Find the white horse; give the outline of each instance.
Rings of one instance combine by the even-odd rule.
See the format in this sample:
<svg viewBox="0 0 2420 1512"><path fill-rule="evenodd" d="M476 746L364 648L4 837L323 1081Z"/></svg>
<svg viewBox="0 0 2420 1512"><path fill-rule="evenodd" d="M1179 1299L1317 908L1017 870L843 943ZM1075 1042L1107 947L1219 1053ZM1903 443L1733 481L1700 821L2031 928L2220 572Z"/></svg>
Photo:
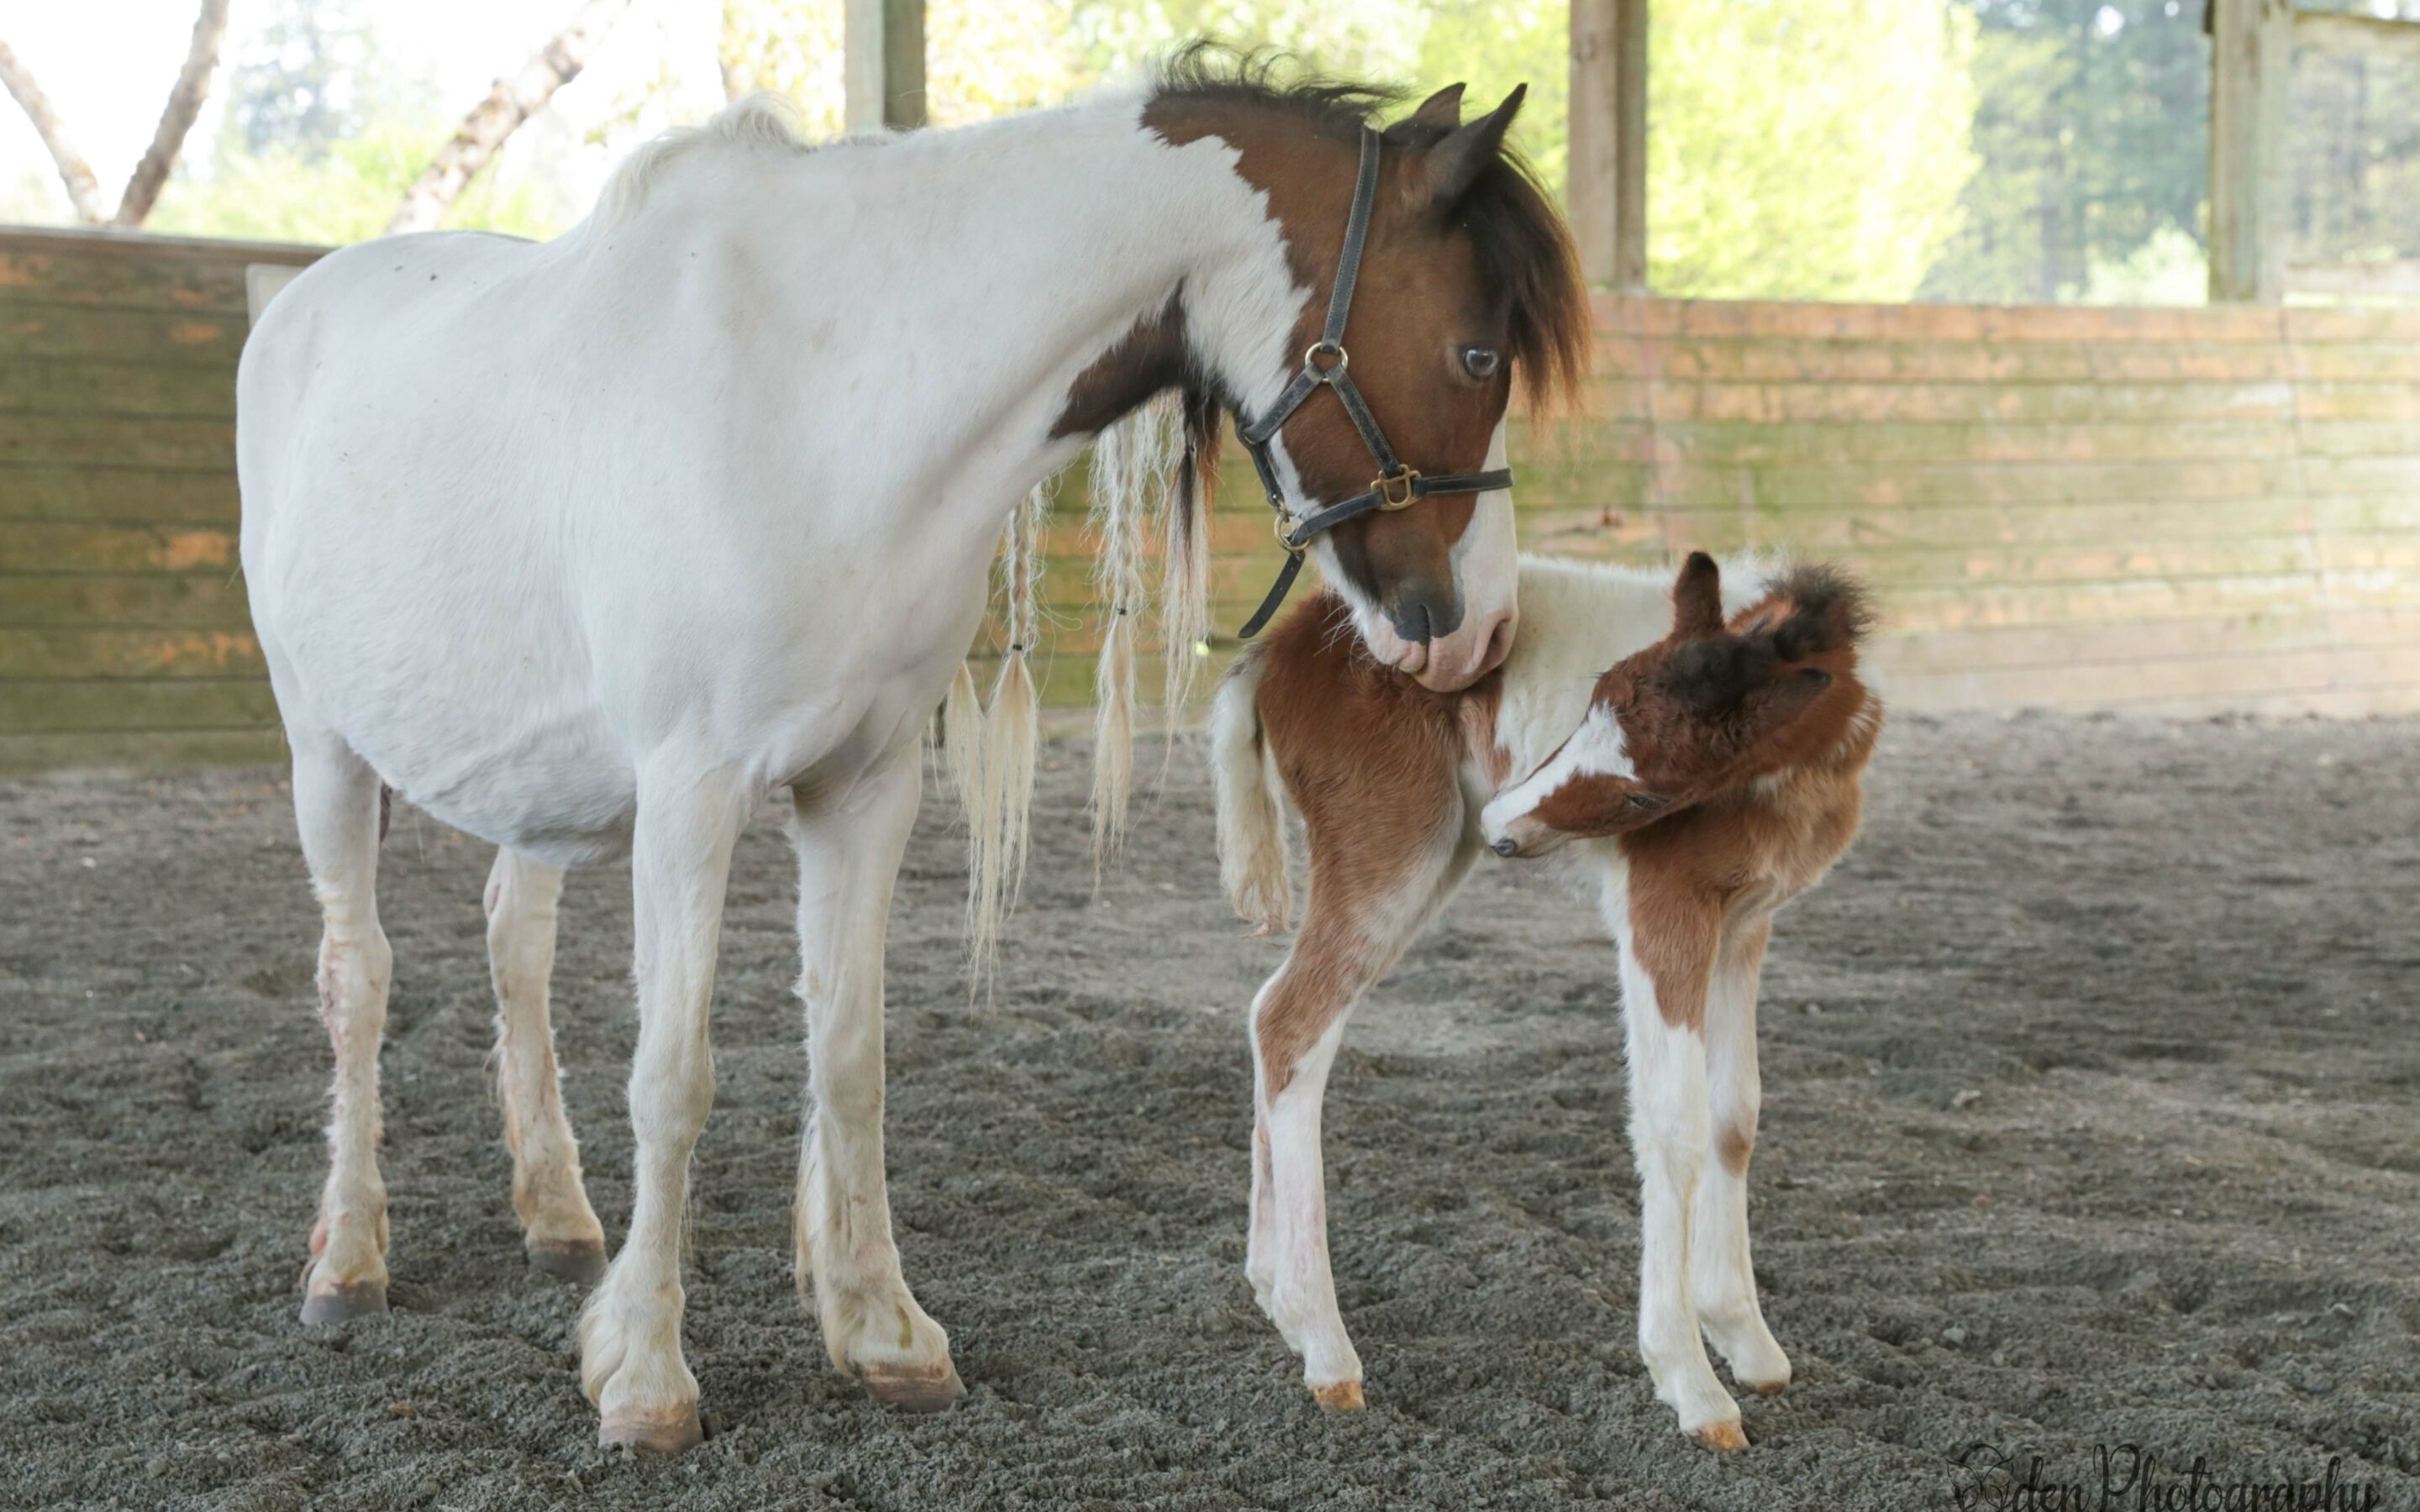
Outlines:
<svg viewBox="0 0 2420 1512"><path fill-rule="evenodd" d="M335 1058L331 1158L305 1280L307 1321L384 1311L387 1277L377 1062L392 963L373 901L384 782L424 810L501 847L486 894L515 1200L535 1264L597 1282L581 1326L582 1377L606 1443L678 1449L700 1438L696 1384L682 1357L680 1249L688 1162L713 1096L706 1017L728 860L746 816L775 789L790 795L811 1089L799 1184L799 1257L832 1360L887 1400L935 1407L961 1393L944 1334L910 1295L891 1234L882 1150L882 946L893 879L920 797L919 740L979 626L992 551L1016 503L1114 421L1170 388L1185 389L1192 461L1208 463L1221 409L1265 415L1318 338L1373 92L1273 85L1249 69L1220 75L1189 53L1141 87L960 131L803 147L774 110L750 102L640 150L581 227L546 245L462 233L390 238L330 255L275 299L245 351L238 388L243 561L254 619L289 737L300 839L324 916L318 994ZM1467 473L1499 451L1512 367L1540 385L1571 378L1587 323L1559 224L1501 142L1518 99L1464 127L1457 86L1389 130L1351 332L1362 392L1411 466ZM1515 604L1511 500L1500 489L1357 518L1312 547L1373 654L1444 689L1468 684L1504 656ZM561 868L628 853L633 874L639 1038L629 1088L637 1171L629 1233L610 1267L557 1092L547 1002ZM1304 405L1269 447L1286 509L1297 517L1370 487L1368 457L1338 406ZM1178 505L1200 532L1198 482Z"/></svg>

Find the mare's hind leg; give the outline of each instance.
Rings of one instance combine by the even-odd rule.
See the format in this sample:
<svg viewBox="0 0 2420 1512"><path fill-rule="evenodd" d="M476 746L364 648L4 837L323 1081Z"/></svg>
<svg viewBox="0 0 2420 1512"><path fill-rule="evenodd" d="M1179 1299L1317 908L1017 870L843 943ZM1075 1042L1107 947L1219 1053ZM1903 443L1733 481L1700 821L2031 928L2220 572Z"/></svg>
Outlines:
<svg viewBox="0 0 2420 1512"><path fill-rule="evenodd" d="M1761 916L1724 931L1708 986L1706 1026L1712 1140L1710 1162L1699 1187L1690 1237L1690 1292L1705 1333L1741 1384L1763 1396L1780 1392L1791 1380L1791 1364L1761 1317L1750 1256L1745 1179L1757 1131L1761 1089L1756 1043L1756 1006L1761 962L1769 933L1770 916Z"/></svg>
<svg viewBox="0 0 2420 1512"><path fill-rule="evenodd" d="M1351 1008L1392 965L1454 891L1478 849L1479 839L1457 792L1427 807L1419 795L1398 814L1359 813L1342 823L1313 810L1306 813L1311 860L1311 891L1304 925L1285 961L1256 995L1252 1017L1256 1100L1253 1191L1247 1272L1260 1306L1304 1362L1304 1378L1321 1405L1337 1411L1362 1407L1362 1366L1340 1317L1327 1245L1320 1125L1325 1086ZM1408 814L1434 816L1428 825L1400 823Z"/></svg>
<svg viewBox="0 0 2420 1512"><path fill-rule="evenodd" d="M316 974L319 1012L334 1049L334 1068L328 1140L332 1164L313 1232L302 1317L305 1323L333 1322L386 1312L386 1193L377 1161L381 1130L378 1063L393 960L376 913L375 882L380 837L380 782L369 766L332 734L290 730L293 792L300 840L322 914L323 932Z"/></svg>
<svg viewBox="0 0 2420 1512"><path fill-rule="evenodd" d="M603 1276L607 1263L601 1227L585 1196L576 1143L563 1106L548 1010L563 872L506 849L500 849L484 893L491 973L497 999L497 1080L514 1166L512 1200L525 1232L525 1251L535 1269L592 1285Z"/></svg>
<svg viewBox="0 0 2420 1512"><path fill-rule="evenodd" d="M910 744L842 794L795 794L791 835L801 869L799 923L802 967L799 987L807 1021L809 1092L795 1213L797 1276L802 1298L811 1293L830 1356L837 1368L857 1375L875 1396L912 1410L938 1410L964 1395L944 1332L920 1306L905 1281L892 1230L883 1153L884 1059L883 987L885 934L896 874L919 804L921 777L918 749Z"/></svg>

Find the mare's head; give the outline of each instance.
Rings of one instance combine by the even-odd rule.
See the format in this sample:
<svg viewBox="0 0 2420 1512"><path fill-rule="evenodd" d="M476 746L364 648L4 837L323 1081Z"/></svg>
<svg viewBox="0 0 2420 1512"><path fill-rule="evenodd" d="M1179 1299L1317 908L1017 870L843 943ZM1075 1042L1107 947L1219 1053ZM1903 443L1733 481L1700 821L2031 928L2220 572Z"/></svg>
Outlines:
<svg viewBox="0 0 2420 1512"><path fill-rule="evenodd" d="M1374 208L1342 343L1351 378L1401 462L1428 477L1503 467L1503 421L1517 378L1533 408L1568 397L1584 373L1590 337L1588 301L1567 230L1531 173L1505 142L1525 89L1466 123L1460 85L1440 91L1384 131ZM1218 136L1237 152L1236 172L1263 194L1301 301L1281 345L1265 345L1266 373L1224 377L1222 398L1245 424L1255 421L1320 340L1354 197L1363 125L1391 96L1365 87L1318 82L1277 84L1264 62L1217 68L1197 49L1166 67L1143 119L1171 142ZM1311 545L1372 655L1438 691L1465 687L1502 661L1515 627L1516 558L1510 492L1437 494L1342 523ZM1295 519L1373 488L1378 467L1336 394L1313 391L1273 439L1273 467Z"/></svg>
<svg viewBox="0 0 2420 1512"><path fill-rule="evenodd" d="M1616 664L1600 677L1580 728L1530 775L1495 797L1482 812L1483 836L1499 856L1540 856L1575 838L1610 836L1641 826L1763 776L1817 757L1838 746L1865 700L1855 674L1856 647L1871 622L1863 589L1834 568L1806 564L1781 574L1765 596L1725 622L1718 566L1702 551L1686 560L1674 587L1674 624L1668 636Z"/></svg>

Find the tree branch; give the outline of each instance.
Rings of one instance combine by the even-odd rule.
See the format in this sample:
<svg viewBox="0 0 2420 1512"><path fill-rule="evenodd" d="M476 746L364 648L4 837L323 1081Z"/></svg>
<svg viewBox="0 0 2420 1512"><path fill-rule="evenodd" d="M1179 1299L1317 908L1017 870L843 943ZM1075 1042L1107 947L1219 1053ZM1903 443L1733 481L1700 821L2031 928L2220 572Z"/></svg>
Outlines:
<svg viewBox="0 0 2420 1512"><path fill-rule="evenodd" d="M73 211L85 223L98 224L103 221L98 178L71 140L34 77L5 41L0 41L0 81L27 115L54 162L67 190Z"/></svg>
<svg viewBox="0 0 2420 1512"><path fill-rule="evenodd" d="M629 6L630 0L587 0L568 25L510 77L498 80L489 96L473 108L408 191L386 230L390 234L433 229L471 180L492 158L510 135L587 65L607 31Z"/></svg>
<svg viewBox="0 0 2420 1512"><path fill-rule="evenodd" d="M172 89L151 143L129 177L114 224L129 227L139 226L151 211L204 102L227 24L229 0L202 0L185 63Z"/></svg>

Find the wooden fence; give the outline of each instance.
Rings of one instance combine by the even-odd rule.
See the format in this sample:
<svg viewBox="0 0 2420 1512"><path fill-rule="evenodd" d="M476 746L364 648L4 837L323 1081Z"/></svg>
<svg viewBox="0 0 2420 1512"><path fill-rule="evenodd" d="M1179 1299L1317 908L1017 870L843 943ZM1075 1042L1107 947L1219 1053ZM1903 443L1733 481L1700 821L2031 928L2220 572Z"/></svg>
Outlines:
<svg viewBox="0 0 2420 1512"><path fill-rule="evenodd" d="M1604 301L1593 404L1582 422L1515 429L1523 543L1534 550L1669 563L1689 547L1783 546L1852 563L1881 588L1889 636L1879 653L1897 705L2362 712L2420 709L2420 313L2218 308L2176 310L1709 303ZM11 230L0 234L0 770L100 764L159 766L276 757L275 718L236 573L232 378L245 327L245 267L307 263L313 249ZM1059 620L1043 671L1046 700L1063 707L1088 699L1094 638L1078 480L1052 537L1046 594ZM1232 631L1276 565L1264 511L1237 456L1214 524L1216 624Z"/></svg>

